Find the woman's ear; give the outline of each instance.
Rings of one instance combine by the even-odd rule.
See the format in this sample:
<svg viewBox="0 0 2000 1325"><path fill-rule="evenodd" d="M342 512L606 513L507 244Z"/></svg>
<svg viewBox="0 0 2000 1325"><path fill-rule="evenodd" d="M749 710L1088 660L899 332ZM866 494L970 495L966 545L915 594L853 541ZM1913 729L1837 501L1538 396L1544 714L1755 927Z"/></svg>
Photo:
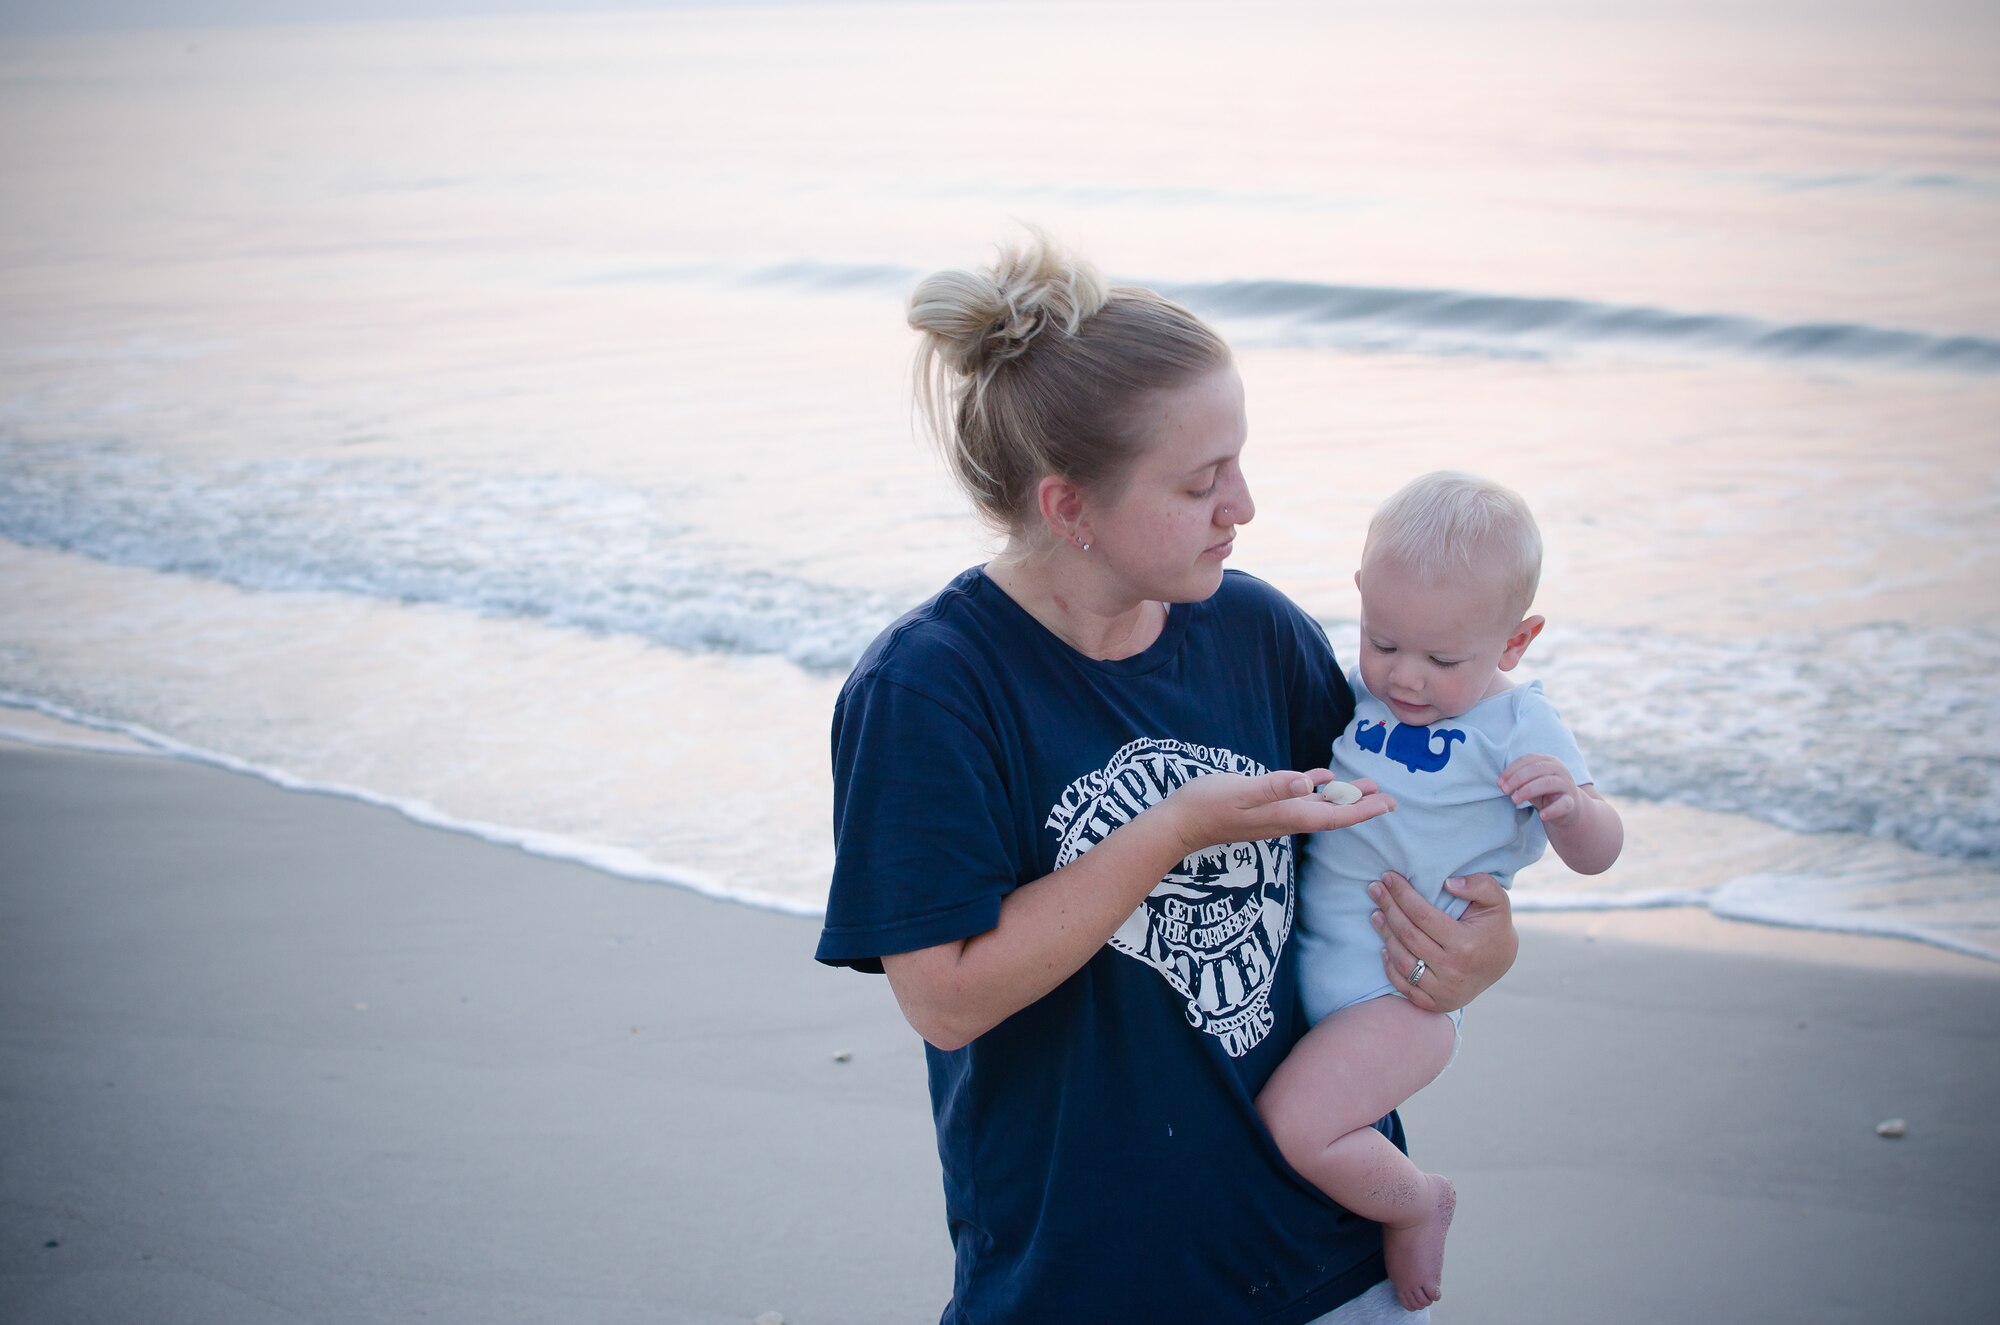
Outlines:
<svg viewBox="0 0 2000 1325"><path fill-rule="evenodd" d="M1038 481L1037 494L1038 511L1045 526L1058 542L1070 542L1086 547L1090 541L1089 531L1084 527L1083 496L1081 489L1072 481L1056 475L1047 475Z"/></svg>
<svg viewBox="0 0 2000 1325"><path fill-rule="evenodd" d="M1545 618L1536 615L1525 618L1511 632L1498 662L1499 670L1511 671L1518 663L1531 642L1540 634L1545 625Z"/></svg>

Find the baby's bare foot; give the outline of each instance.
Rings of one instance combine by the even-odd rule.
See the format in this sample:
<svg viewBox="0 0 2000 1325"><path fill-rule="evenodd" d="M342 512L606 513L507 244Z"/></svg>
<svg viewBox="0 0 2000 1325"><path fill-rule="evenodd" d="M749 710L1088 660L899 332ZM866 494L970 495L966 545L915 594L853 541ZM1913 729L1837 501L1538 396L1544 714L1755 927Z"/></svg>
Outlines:
<svg viewBox="0 0 2000 1325"><path fill-rule="evenodd" d="M1446 1237L1455 1209L1455 1189L1445 1176L1426 1175L1434 1202L1429 1212L1413 1224L1384 1227L1384 1251L1389 1277L1406 1312L1426 1309L1441 1298L1441 1279Z"/></svg>

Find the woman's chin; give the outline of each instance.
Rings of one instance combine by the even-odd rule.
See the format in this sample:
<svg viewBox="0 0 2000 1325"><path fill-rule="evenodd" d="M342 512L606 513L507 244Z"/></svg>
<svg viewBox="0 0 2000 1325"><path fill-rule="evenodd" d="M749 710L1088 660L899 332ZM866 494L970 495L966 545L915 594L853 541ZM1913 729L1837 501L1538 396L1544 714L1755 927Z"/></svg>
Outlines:
<svg viewBox="0 0 2000 1325"><path fill-rule="evenodd" d="M1199 566L1173 594L1163 596L1163 601L1185 603L1191 603L1203 601L1212 596L1220 587L1223 569L1219 560Z"/></svg>

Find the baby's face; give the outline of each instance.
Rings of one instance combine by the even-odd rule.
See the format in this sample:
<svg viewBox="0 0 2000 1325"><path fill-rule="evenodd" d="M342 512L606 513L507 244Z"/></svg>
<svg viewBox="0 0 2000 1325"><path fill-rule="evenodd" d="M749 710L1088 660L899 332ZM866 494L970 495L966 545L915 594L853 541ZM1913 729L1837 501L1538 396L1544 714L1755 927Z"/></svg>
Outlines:
<svg viewBox="0 0 2000 1325"><path fill-rule="evenodd" d="M1361 592L1360 669L1365 685L1403 725L1426 726L1462 714L1489 695L1506 687L1500 676L1502 659L1523 624L1504 604L1497 585L1483 582L1497 577L1473 575L1442 584L1426 582L1392 561L1370 560L1356 577Z"/></svg>

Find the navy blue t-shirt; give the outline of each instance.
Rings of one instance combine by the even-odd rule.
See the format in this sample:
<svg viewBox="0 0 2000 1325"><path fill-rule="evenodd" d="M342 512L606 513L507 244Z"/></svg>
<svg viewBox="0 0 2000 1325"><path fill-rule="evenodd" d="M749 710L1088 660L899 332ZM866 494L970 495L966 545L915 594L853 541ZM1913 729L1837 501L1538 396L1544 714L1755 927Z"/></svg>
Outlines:
<svg viewBox="0 0 2000 1325"><path fill-rule="evenodd" d="M1254 1110L1254 1096L1304 1030L1287 943L1295 912L1295 841L1282 838L1212 848L1182 861L1094 958L1058 988L957 1051L928 1050L930 1085L958 1272L944 1322L1303 1322L1383 1279L1379 1227L1337 1208L1287 1167ZM833 721L837 861L818 959L879 972L880 957L969 937L995 927L1005 894L1059 868L1189 778L1217 771L1253 774L1321 765L1354 700L1319 626L1261 580L1231 571L1207 601L1173 606L1160 639L1134 657L1103 662L1075 653L975 568L882 633L844 686Z"/></svg>

